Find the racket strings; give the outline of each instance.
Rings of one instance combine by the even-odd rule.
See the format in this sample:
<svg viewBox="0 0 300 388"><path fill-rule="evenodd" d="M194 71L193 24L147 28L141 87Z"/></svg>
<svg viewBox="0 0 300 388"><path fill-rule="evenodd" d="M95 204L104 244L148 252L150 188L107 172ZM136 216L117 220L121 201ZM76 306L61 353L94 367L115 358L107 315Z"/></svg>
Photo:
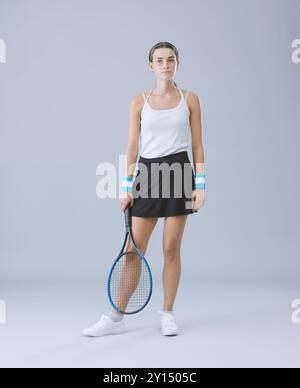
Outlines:
<svg viewBox="0 0 300 388"><path fill-rule="evenodd" d="M151 277L148 266L140 256L134 252L125 252L118 260L113 270L110 283L110 291L112 300L115 306L122 312L131 313L138 311L147 303L151 289Z"/></svg>

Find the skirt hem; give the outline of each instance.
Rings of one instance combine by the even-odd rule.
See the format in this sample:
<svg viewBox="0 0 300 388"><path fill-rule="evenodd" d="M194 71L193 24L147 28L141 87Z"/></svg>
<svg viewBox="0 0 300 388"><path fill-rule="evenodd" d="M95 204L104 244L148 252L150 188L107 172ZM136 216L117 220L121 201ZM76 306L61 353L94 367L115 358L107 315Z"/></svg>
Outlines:
<svg viewBox="0 0 300 388"><path fill-rule="evenodd" d="M161 214L157 215L157 214L152 215L148 213L143 215L144 214L138 213L140 214L134 214L134 212L131 212L131 215L136 217L147 218L156 218L171 217L175 216L188 215L193 214L198 212L198 210L194 210L196 211L192 211L184 213L173 213Z"/></svg>

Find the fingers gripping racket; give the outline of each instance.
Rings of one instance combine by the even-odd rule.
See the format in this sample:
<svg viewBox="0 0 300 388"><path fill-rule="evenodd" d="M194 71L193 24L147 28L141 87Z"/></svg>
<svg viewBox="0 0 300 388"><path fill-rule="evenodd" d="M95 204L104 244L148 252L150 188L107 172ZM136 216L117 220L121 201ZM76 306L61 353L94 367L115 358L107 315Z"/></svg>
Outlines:
<svg viewBox="0 0 300 388"><path fill-rule="evenodd" d="M108 280L108 295L110 302L116 311L125 314L135 314L142 310L148 303L151 297L152 291L152 276L150 268L145 258L139 250L134 241L131 228L131 206L129 205L125 210L125 224L126 230L124 242L120 252L111 269ZM129 236L135 251L123 251L128 237Z"/></svg>

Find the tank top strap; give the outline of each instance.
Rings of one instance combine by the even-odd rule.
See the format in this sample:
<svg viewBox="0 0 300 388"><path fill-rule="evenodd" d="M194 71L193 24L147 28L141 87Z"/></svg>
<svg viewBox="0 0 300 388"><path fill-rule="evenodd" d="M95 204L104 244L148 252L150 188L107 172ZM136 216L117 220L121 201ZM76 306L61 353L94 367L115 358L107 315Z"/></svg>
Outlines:
<svg viewBox="0 0 300 388"><path fill-rule="evenodd" d="M151 89L145 101L148 101L149 98L153 90L154 89ZM143 94L144 94L144 93L143 92Z"/></svg>
<svg viewBox="0 0 300 388"><path fill-rule="evenodd" d="M151 90L147 97L147 99L144 92L142 94L145 102L146 101L147 101L152 91L153 90Z"/></svg>
<svg viewBox="0 0 300 388"><path fill-rule="evenodd" d="M187 103L187 99L189 92L188 90L185 95L184 97L183 93L179 87L177 87L179 90L183 100L184 98Z"/></svg>
<svg viewBox="0 0 300 388"><path fill-rule="evenodd" d="M179 91L181 95L182 99L184 99L184 96L181 90L177 85L176 87Z"/></svg>

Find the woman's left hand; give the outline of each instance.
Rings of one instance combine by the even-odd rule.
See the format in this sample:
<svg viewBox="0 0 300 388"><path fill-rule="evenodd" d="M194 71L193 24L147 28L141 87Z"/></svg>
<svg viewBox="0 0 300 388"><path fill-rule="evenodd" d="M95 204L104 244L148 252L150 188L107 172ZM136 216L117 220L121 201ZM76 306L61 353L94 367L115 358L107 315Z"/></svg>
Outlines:
<svg viewBox="0 0 300 388"><path fill-rule="evenodd" d="M203 189L196 189L192 191L192 209L194 212L204 206L205 198L205 190Z"/></svg>

